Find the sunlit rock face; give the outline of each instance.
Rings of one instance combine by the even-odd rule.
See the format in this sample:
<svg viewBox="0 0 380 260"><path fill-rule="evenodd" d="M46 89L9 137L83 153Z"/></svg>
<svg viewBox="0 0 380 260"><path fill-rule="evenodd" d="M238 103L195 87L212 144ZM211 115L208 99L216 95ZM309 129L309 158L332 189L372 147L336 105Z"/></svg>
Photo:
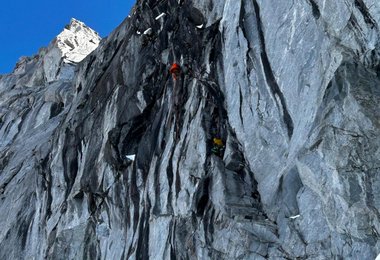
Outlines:
<svg viewBox="0 0 380 260"><path fill-rule="evenodd" d="M374 259L380 251L380 109L380 45L379 41L380 3L371 0L319 1L300 1L250 0L228 1L197 0L189 1L138 1L124 22L108 37L100 42L97 34L76 19L47 47L34 57L21 58L13 73L0 77L0 259L328 259ZM175 78L168 72L174 61L181 66L181 72ZM225 148L215 147L214 138L220 139Z"/></svg>
<svg viewBox="0 0 380 260"><path fill-rule="evenodd" d="M98 46L100 38L94 31L79 21L72 19L70 24L53 40L47 48L41 48L38 54L32 57L22 57L11 74L0 76L0 197L0 222L4 225L0 232L0 254L3 259L37 259L43 257L46 250L41 243L46 243L41 240L48 226L42 220L47 217L50 206L36 198L41 195L53 198L47 193L50 188L40 182L40 178L47 181L46 169L41 168L46 153L51 153L53 137L61 124L74 96L74 72L80 62ZM34 222L33 226L34 231L29 230L30 221ZM41 201L43 205L37 205Z"/></svg>

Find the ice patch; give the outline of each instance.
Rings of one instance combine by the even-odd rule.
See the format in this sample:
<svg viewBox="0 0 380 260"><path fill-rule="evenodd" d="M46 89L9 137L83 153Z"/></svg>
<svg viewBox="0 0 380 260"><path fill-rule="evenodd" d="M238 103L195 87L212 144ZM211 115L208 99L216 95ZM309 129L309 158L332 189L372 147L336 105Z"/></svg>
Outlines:
<svg viewBox="0 0 380 260"><path fill-rule="evenodd" d="M300 217L300 215L297 215L289 217L289 219L295 219L299 217Z"/></svg>
<svg viewBox="0 0 380 260"><path fill-rule="evenodd" d="M151 34L152 30L152 28L149 28L143 32L144 35L148 35Z"/></svg>
<svg viewBox="0 0 380 260"><path fill-rule="evenodd" d="M126 155L125 157L130 160L133 161L135 160L136 155Z"/></svg>
<svg viewBox="0 0 380 260"><path fill-rule="evenodd" d="M155 20L158 20L163 17L166 16L166 13L161 13L160 15L155 18Z"/></svg>

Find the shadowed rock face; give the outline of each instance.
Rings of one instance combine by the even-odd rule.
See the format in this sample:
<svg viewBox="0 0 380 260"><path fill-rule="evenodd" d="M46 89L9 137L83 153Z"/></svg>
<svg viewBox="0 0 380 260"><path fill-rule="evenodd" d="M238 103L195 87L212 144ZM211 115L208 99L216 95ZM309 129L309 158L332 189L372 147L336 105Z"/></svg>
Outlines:
<svg viewBox="0 0 380 260"><path fill-rule="evenodd" d="M13 73L0 77L0 225L0 259L297 259L373 259L380 251L380 120L380 45L379 40L380 4L376 0L322 1L318 0L298 1L254 0L224 1L205 0L181 1L146 1L138 2L128 18L82 62L59 57L56 68L45 65L53 47L41 51L38 57L22 59ZM219 157L212 152L214 136L221 138L226 146ZM182 72L175 82L168 71L173 61L181 64ZM60 74L64 66L73 66L73 73ZM89 40L96 42L95 34L89 33ZM68 48L74 54L79 46ZM85 25L74 21L80 27Z"/></svg>

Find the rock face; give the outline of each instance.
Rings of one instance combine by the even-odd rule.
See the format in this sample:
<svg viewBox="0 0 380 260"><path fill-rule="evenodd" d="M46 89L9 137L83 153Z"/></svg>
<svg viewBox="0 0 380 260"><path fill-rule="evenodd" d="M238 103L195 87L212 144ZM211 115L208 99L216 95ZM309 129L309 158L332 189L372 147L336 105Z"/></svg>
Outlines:
<svg viewBox="0 0 380 260"><path fill-rule="evenodd" d="M84 60L76 64L95 48L99 40L97 34L76 20L47 48L34 57L21 59L13 73L0 77L0 225L0 259L369 259L374 259L380 251L380 68L380 5L377 0L297 1L253 0L225 1L202 0L184 1L155 1L143 0L138 2L128 18ZM216 136L224 142L226 148L217 155L212 152L213 140ZM173 62L179 63L183 70L176 81L168 71Z"/></svg>

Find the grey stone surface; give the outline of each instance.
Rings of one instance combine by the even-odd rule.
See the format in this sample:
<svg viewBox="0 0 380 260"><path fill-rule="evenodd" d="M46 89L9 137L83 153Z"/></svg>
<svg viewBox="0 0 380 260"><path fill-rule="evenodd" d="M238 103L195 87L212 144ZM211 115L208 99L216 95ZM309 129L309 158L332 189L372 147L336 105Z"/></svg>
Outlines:
<svg viewBox="0 0 380 260"><path fill-rule="evenodd" d="M380 253L380 108L380 43L379 39L380 5L376 0L302 1L250 0L228 1L201 0L185 1L156 1L140 0L122 24L94 50L87 48L88 56L82 61L76 56L79 46L69 49L74 61L63 57L61 51L66 49L54 41L35 56L21 58L12 74L0 76L0 259L373 259ZM217 136L223 140L225 148L220 157L212 153L212 139ZM82 28L89 42L99 40L98 36L75 19L73 27ZM183 71L175 82L168 72L172 62L180 63ZM125 157L135 155L134 161Z"/></svg>

